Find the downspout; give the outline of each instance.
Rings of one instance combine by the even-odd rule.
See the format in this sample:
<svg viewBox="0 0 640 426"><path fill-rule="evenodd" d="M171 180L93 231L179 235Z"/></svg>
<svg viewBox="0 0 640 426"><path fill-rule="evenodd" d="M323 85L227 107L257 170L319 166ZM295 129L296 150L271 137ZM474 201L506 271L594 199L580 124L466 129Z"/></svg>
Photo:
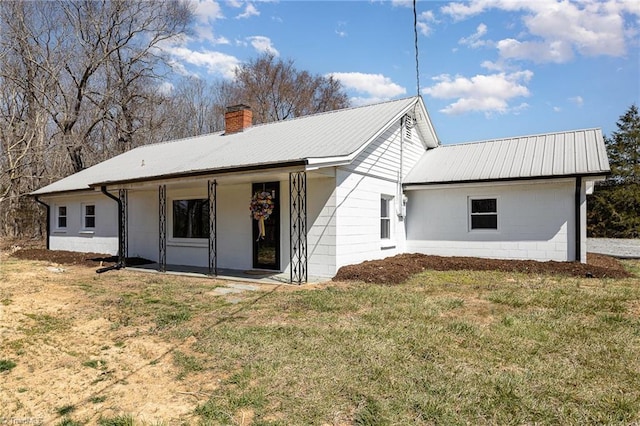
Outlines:
<svg viewBox="0 0 640 426"><path fill-rule="evenodd" d="M397 211L397 216L403 216L402 202L403 192L402 188L403 178L403 157L404 137L406 122L407 119L405 114L401 120L400 125L400 155L399 168L398 181L397 198L396 204L399 208L399 211Z"/></svg>
<svg viewBox="0 0 640 426"><path fill-rule="evenodd" d="M46 249L49 250L50 248L50 232L51 226L50 222L51 214L51 210L50 205L47 204L39 199L39 198L36 194L35 199L35 201L44 206L45 206L46 210L46 234L47 232L46 241Z"/></svg>
<svg viewBox="0 0 640 426"><path fill-rule="evenodd" d="M575 260L581 263L581 244L582 246L581 237L581 198L582 180L582 176L576 177L575 192L575 198L574 202L575 206L574 216L575 226Z"/></svg>
<svg viewBox="0 0 640 426"><path fill-rule="evenodd" d="M122 241L124 237L122 229L122 209L123 209L121 200L110 193L106 190L106 186L102 185L101 188L101 192L118 203L118 261L115 265L98 269L95 273L101 273L106 272L112 270L118 270L125 267L125 263L124 254L121 249L123 246Z"/></svg>

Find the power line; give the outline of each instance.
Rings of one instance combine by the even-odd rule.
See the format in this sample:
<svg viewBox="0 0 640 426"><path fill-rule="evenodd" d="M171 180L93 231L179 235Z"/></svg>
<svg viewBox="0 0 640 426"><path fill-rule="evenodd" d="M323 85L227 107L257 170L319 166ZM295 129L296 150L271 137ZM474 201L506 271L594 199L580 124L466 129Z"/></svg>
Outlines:
<svg viewBox="0 0 640 426"><path fill-rule="evenodd" d="M415 53L416 73L417 95L420 96L420 80L419 73L418 42L417 16L416 7L416 0L413 0L413 4L414 26L414 39Z"/></svg>

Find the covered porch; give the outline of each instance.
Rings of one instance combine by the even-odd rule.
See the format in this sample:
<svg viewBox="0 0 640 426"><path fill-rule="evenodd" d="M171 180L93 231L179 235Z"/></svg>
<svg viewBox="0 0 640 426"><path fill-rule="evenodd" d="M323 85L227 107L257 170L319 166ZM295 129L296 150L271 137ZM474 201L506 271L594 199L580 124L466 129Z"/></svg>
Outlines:
<svg viewBox="0 0 640 426"><path fill-rule="evenodd" d="M335 180L325 174L308 172L302 167L263 170L195 176L151 182L129 182L110 188L101 187L104 192L117 199L119 215L118 228L119 257L137 256L152 260L152 264L135 267L142 270L153 270L164 273L196 274L238 280L299 284L323 279L309 275L308 222L308 180L320 182L314 186L331 187ZM261 203L271 203L271 208L261 213L250 209ZM325 206L315 207L313 214Z"/></svg>

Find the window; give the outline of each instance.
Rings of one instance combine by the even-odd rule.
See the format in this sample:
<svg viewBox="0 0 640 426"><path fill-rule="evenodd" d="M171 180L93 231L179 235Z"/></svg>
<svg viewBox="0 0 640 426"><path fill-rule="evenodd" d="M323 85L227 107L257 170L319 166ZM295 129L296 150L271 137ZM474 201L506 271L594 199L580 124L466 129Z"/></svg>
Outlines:
<svg viewBox="0 0 640 426"><path fill-rule="evenodd" d="M390 239L391 235L391 221L390 217L391 203L392 197L382 196L381 199L380 210L381 226L381 230L380 235L381 239Z"/></svg>
<svg viewBox="0 0 640 426"><path fill-rule="evenodd" d="M173 238L209 238L209 204L207 199L193 199L189 200L173 200Z"/></svg>
<svg viewBox="0 0 640 426"><path fill-rule="evenodd" d="M58 206L57 213L57 228L61 229L66 228L67 228L67 207L65 206Z"/></svg>
<svg viewBox="0 0 640 426"><path fill-rule="evenodd" d="M497 213L497 198L484 198L482 199L470 199L470 226L471 230L482 229L490 229L497 230L498 226L497 221L498 216Z"/></svg>
<svg viewBox="0 0 640 426"><path fill-rule="evenodd" d="M91 229L95 228L96 220L96 214L95 205L83 205L83 225L85 229Z"/></svg>

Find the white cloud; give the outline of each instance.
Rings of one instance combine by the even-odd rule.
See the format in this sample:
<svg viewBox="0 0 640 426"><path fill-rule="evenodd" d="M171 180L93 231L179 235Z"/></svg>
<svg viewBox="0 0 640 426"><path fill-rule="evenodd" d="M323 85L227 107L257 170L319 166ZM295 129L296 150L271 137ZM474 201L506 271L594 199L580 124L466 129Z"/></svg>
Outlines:
<svg viewBox="0 0 640 426"><path fill-rule="evenodd" d="M526 30L518 39L509 38L498 42L499 51L503 58L561 63L571 60L576 53L586 56L623 56L626 52L628 42L634 43L638 30L625 25L625 15L634 15L637 23L640 16L640 3L636 0L608 0L604 1L592 0L538 0L534 1L512 0L473 0L469 2L455 2L442 7L440 11L458 21L483 13L490 9L496 9L506 11L517 11L524 14L522 20Z"/></svg>
<svg viewBox="0 0 640 426"><path fill-rule="evenodd" d="M213 30L215 21L224 18L219 3L212 0L200 0L194 3L194 15L195 19L194 30L198 39L205 40L220 44L224 43L226 39L222 38L215 38Z"/></svg>
<svg viewBox="0 0 640 426"><path fill-rule="evenodd" d="M250 3L246 5L244 12L235 17L237 18L235 19L247 19L253 16L258 16L261 14L253 4Z"/></svg>
<svg viewBox="0 0 640 426"><path fill-rule="evenodd" d="M487 34L487 26L483 23L478 25L475 33L468 37L459 40L459 44L466 45L473 48L476 48L484 46L488 44L487 40L482 40L482 37Z"/></svg>
<svg viewBox="0 0 640 426"><path fill-rule="evenodd" d="M393 82L390 78L386 77L381 74L368 74L356 72L351 72L341 73L337 72L326 75L332 77L340 81L344 85L346 89L350 89L359 93L363 93L369 95L366 99L370 99L375 98L381 100L387 100L397 96L406 94L406 89ZM357 100L361 98L353 98Z"/></svg>
<svg viewBox="0 0 640 426"><path fill-rule="evenodd" d="M404 7L411 8L413 7L413 3L412 0L392 0L391 2L393 7Z"/></svg>
<svg viewBox="0 0 640 426"><path fill-rule="evenodd" d="M580 96L574 96L576 97L572 97L568 98L569 102L570 102L578 106L578 107L582 107L584 103L584 99Z"/></svg>
<svg viewBox="0 0 640 426"><path fill-rule="evenodd" d="M158 92L163 95L168 95L172 93L174 89L174 85L171 83L166 81L164 82L163 82L159 85L157 87Z"/></svg>
<svg viewBox="0 0 640 426"><path fill-rule="evenodd" d="M235 68L240 65L240 61L233 56L213 51L195 51L183 46L170 46L163 49L174 57L174 66L182 73L186 75L190 74L184 65L184 63L199 67L205 67L209 73L219 75L225 78L230 79L234 77Z"/></svg>
<svg viewBox="0 0 640 426"><path fill-rule="evenodd" d="M433 11L429 10L430 11L425 11L421 13L417 16L417 26L418 30L422 35L426 36L430 35L433 31L433 29L429 23L437 23Z"/></svg>
<svg viewBox="0 0 640 426"><path fill-rule="evenodd" d="M458 99L440 111L447 114L460 114L473 111L481 111L488 114L495 113L505 113L515 110L508 104L512 99L531 95L525 84L529 82L533 75L530 70L508 73L500 73L488 75L479 75L469 78L458 76L452 77L446 73L433 79L438 82L433 86L423 89L423 93L439 99ZM520 110L525 103L516 108Z"/></svg>
<svg viewBox="0 0 640 426"><path fill-rule="evenodd" d="M559 40L550 42L522 42L509 38L498 42L497 47L501 57L505 59L516 59L521 60L526 59L538 63L552 62L557 63L564 63L573 59L574 54L570 44Z"/></svg>
<svg viewBox="0 0 640 426"><path fill-rule="evenodd" d="M416 23L418 30L422 35L426 36L430 35L433 31L432 27L430 27L427 23L419 21Z"/></svg>
<svg viewBox="0 0 640 426"><path fill-rule="evenodd" d="M254 36L252 37L247 37L247 39L254 49L260 53L267 53L271 54L275 56L279 56L278 50L274 48L270 38L263 36Z"/></svg>

